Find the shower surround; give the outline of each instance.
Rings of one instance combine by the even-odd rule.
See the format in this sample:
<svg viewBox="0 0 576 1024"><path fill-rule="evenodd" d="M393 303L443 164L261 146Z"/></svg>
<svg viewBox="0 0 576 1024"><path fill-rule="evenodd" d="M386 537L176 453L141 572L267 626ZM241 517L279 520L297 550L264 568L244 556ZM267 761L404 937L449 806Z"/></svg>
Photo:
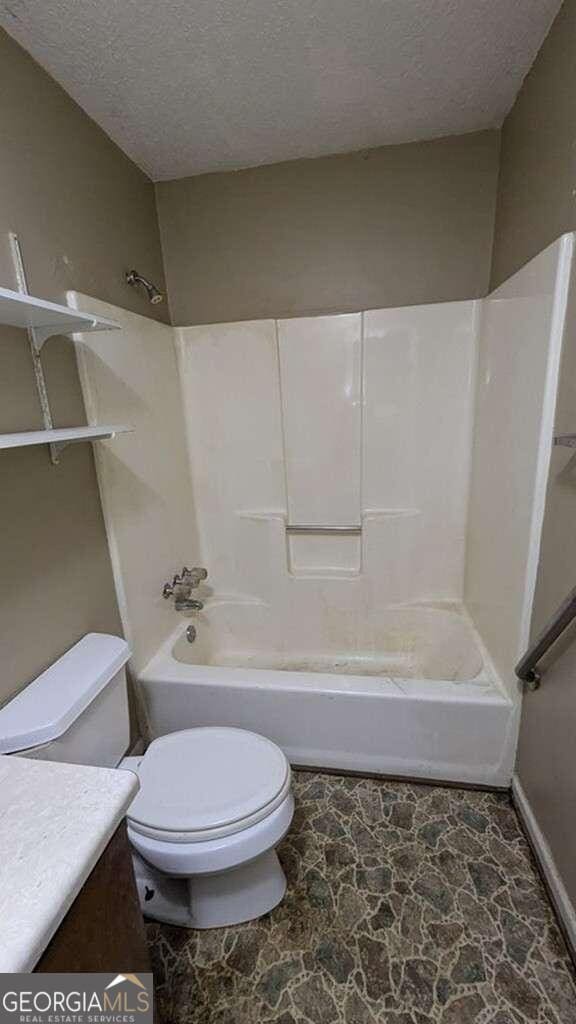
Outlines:
<svg viewBox="0 0 576 1024"><path fill-rule="evenodd" d="M278 643L290 651L320 653L329 649L341 654L369 652L382 628L382 610L399 604L457 602L463 591L467 491L470 453L476 303L466 302L348 315L185 328L176 332L202 551L221 594L261 601Z"/></svg>
<svg viewBox="0 0 576 1024"><path fill-rule="evenodd" d="M565 235L486 299L330 316L171 329L100 303L101 311L123 323L122 337L84 336L77 351L89 417L131 420L136 430L97 452L98 471L121 609L155 734L198 724L231 724L259 730L281 744L295 763L507 786L513 762L520 697L512 665L527 640L554 423L555 399L574 238ZM200 593L206 608L193 619L199 636L192 646L160 593L162 582L184 561L207 565L211 577ZM89 300L71 295L81 309Z"/></svg>

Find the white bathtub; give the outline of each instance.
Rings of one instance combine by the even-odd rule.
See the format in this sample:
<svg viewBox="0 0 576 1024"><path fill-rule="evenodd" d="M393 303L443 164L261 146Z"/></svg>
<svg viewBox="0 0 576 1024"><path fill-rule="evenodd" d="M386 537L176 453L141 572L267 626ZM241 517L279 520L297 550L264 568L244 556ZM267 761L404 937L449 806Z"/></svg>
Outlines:
<svg viewBox="0 0 576 1024"><path fill-rule="evenodd" d="M274 632L270 609L259 601L210 601L203 613L183 622L139 675L153 736L199 725L219 724L249 728L278 742L293 764L499 786L508 786L511 776L516 712L491 669L475 631L462 610L427 607L396 608L381 614L378 635L356 630L357 642L342 652L333 640L320 651L311 649L311 631L302 633L300 648ZM199 634L193 645L186 641L185 629L191 621ZM329 635L342 636L337 628Z"/></svg>

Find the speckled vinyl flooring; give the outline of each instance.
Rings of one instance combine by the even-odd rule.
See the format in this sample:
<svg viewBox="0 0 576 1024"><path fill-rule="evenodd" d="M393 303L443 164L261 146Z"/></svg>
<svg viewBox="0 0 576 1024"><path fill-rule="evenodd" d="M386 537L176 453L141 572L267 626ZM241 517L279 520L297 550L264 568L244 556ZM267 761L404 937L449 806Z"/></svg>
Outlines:
<svg viewBox="0 0 576 1024"><path fill-rule="evenodd" d="M514 812L506 795L300 772L293 777L297 808L293 827L278 851L290 883L284 903L259 921L227 929L198 932L152 923L148 926L159 1006L164 1024L381 1024L576 1024L576 990L570 961Z"/></svg>

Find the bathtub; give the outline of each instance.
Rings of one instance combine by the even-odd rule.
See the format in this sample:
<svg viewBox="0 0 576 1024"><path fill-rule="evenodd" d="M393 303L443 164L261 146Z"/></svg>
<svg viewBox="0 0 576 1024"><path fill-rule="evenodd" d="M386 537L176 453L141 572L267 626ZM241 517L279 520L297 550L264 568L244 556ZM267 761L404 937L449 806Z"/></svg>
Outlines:
<svg viewBox="0 0 576 1024"><path fill-rule="evenodd" d="M509 786L512 770L517 710L505 692L465 611L457 606L403 606L353 621L333 608L324 610L330 615L330 628L291 608L289 619L258 600L221 599L208 601L203 612L181 623L138 676L153 736L185 728L218 724L250 729L268 736L281 746L293 765L495 786ZM190 623L196 628L196 640L189 644L185 632Z"/></svg>

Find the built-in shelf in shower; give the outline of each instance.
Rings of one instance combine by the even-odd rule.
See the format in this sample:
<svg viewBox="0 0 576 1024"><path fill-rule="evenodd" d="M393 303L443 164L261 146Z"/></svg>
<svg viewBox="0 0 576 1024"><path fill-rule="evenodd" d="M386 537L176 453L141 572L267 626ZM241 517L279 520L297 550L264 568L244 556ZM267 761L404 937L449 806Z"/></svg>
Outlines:
<svg viewBox="0 0 576 1024"><path fill-rule="evenodd" d="M359 524L340 525L336 524L286 524L286 531L293 534L306 533L346 535L347 534L360 534L363 527Z"/></svg>
<svg viewBox="0 0 576 1024"><path fill-rule="evenodd" d="M118 329L120 325L114 321L90 314L83 313L65 306L31 296L23 292L17 292L4 288L0 288L0 324L34 331L34 343L38 352L48 338L55 335Z"/></svg>
<svg viewBox="0 0 576 1024"><path fill-rule="evenodd" d="M48 444L55 446L59 452L68 445L74 443L110 439L121 433L130 432L133 428L126 426L118 426L100 425L98 426L86 426L22 432L0 435L0 450L11 449Z"/></svg>

